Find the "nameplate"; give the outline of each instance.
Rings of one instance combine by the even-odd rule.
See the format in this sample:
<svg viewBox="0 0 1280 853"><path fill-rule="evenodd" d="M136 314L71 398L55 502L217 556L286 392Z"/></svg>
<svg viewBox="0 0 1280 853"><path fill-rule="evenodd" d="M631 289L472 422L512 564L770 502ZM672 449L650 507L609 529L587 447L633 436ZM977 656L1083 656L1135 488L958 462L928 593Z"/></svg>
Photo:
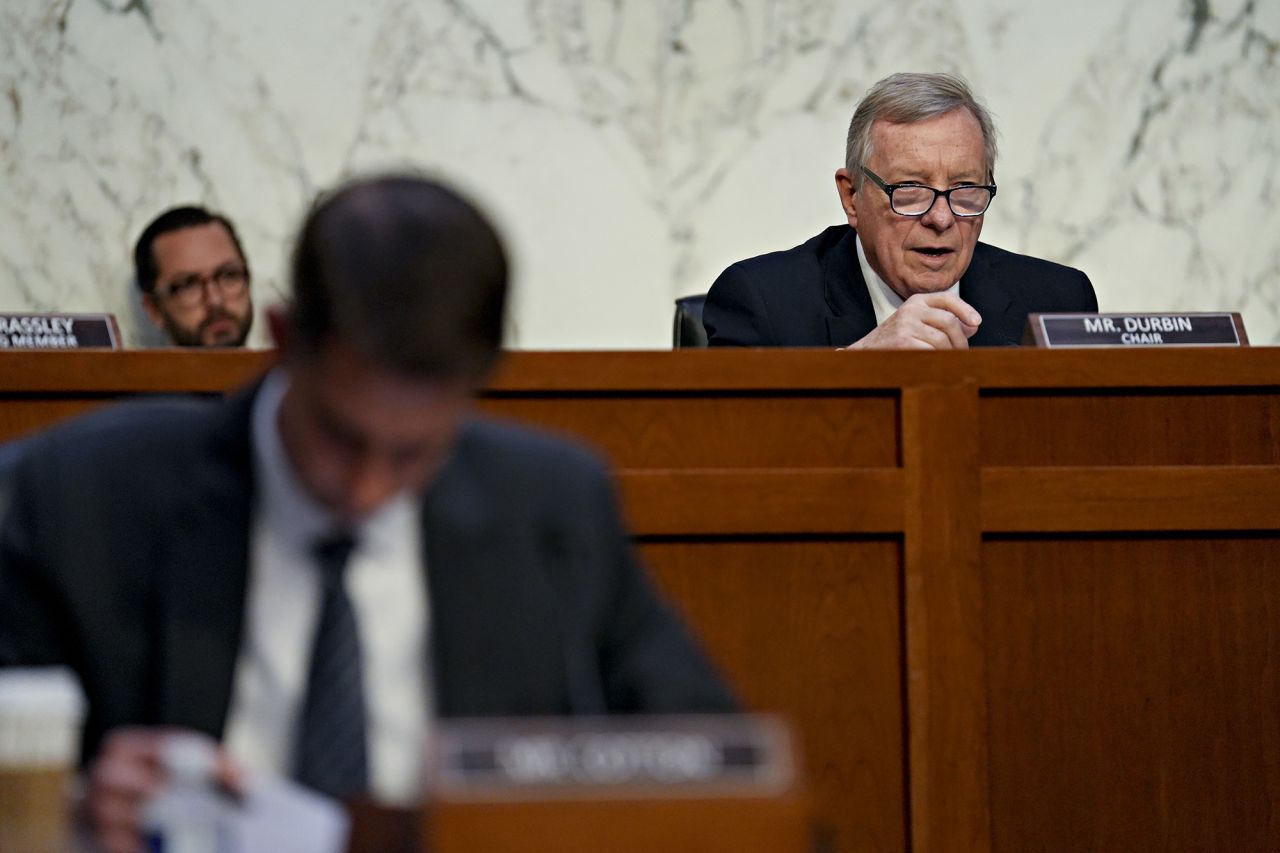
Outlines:
<svg viewBox="0 0 1280 853"><path fill-rule="evenodd" d="M615 794L656 793L664 797L684 792L702 795L720 790L768 795L780 793L794 782L789 730L779 719L766 716L704 716L700 717L493 719L441 721L432 777L435 794L451 800L500 796L525 797L592 790Z"/></svg>
<svg viewBox="0 0 1280 853"><path fill-rule="evenodd" d="M0 314L0 349L43 350L100 349L121 349L120 336L114 316L109 314L82 314L39 313L35 314Z"/></svg>
<svg viewBox="0 0 1280 853"><path fill-rule="evenodd" d="M1176 313L1029 314L1023 345L1052 348L1139 346L1248 346L1248 341L1240 313L1217 313L1183 312Z"/></svg>

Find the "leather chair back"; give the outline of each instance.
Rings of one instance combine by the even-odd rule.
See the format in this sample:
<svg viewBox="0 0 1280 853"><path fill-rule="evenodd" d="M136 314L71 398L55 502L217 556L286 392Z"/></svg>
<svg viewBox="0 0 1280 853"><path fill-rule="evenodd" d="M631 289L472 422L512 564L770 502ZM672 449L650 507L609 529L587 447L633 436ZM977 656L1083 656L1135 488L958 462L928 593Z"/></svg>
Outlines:
<svg viewBox="0 0 1280 853"><path fill-rule="evenodd" d="M708 337L702 322L702 316L705 299L705 293L677 298L675 302L675 309L673 339L673 349L708 347Z"/></svg>

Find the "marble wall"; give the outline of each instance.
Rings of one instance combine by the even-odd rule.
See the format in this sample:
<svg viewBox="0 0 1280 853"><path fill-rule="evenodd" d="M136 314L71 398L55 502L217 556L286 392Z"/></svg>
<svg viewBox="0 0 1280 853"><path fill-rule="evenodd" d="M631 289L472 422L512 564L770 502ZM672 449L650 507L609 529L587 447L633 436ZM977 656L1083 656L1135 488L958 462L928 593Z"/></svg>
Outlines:
<svg viewBox="0 0 1280 853"><path fill-rule="evenodd" d="M842 218L832 182L851 108L870 83L895 69L962 72L989 103L1001 128L1000 195L988 216L984 240L1082 267L1094 280L1104 310L1225 309L1242 311L1254 342L1280 343L1280 3L1276 0L894 0L40 0L0 0L0 309L115 311L135 344L149 341L130 288L129 252L138 231L158 210L192 200L223 210L238 223L255 272L258 306L280 299L290 236L314 193L349 174L409 164L445 175L482 202L507 233L518 272L509 343L524 348L659 348L669 346L672 297L702 290L732 260L795 244Z"/></svg>

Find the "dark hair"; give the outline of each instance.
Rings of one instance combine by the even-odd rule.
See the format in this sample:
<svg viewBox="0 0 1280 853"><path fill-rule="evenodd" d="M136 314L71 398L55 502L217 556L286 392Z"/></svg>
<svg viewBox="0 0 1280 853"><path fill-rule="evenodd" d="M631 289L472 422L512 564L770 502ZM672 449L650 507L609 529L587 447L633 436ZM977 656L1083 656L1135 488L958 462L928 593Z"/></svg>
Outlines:
<svg viewBox="0 0 1280 853"><path fill-rule="evenodd" d="M409 375L478 380L491 368L501 344L508 275L507 258L494 228L474 206L448 188L426 178L391 175L354 181L318 199L303 225L293 259L292 335L298 357L313 358L330 341L339 340L389 368Z"/></svg>
<svg viewBox="0 0 1280 853"><path fill-rule="evenodd" d="M183 206L170 209L157 216L143 231L134 247L135 282L143 293L150 293L154 290L159 273L158 267L152 248L156 239L163 234L188 228L214 223L222 225L228 232L240 258L247 268L248 264L237 234L230 220L223 216L196 206Z"/></svg>

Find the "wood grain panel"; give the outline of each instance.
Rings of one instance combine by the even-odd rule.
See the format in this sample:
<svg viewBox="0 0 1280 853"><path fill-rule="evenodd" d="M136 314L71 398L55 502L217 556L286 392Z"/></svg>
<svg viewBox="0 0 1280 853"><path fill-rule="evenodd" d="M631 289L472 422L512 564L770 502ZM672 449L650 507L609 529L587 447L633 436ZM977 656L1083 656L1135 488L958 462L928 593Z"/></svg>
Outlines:
<svg viewBox="0 0 1280 853"><path fill-rule="evenodd" d="M621 493L655 569L752 707L787 712L799 723L820 814L835 850L1279 850L1277 592L1280 503L1280 348L1234 350L885 352L737 351L511 353L482 392L481 406L591 440L620 466ZM0 354L0 400L50 400L46 408L0 405L0 430L21 430L113 395L226 391L266 369L273 353L158 352ZM983 545L983 526L1007 532Z"/></svg>
<svg viewBox="0 0 1280 853"><path fill-rule="evenodd" d="M125 394L138 393L179 393L192 392L221 393L243 385L265 372L276 360L276 352L268 350L174 348L126 351L9 352L0 357L0 392Z"/></svg>
<svg viewBox="0 0 1280 853"><path fill-rule="evenodd" d="M828 467L895 466L898 459L896 397L887 395L805 396L770 396L487 397L480 404L489 413L520 419L583 438L601 449L616 466L657 468Z"/></svg>
<svg viewBox="0 0 1280 853"><path fill-rule="evenodd" d="M906 501L904 522L908 743L912 849L920 851L986 851L990 846L986 752L986 714L978 488L978 392L975 384L967 383L952 386L909 388L903 392L903 434Z"/></svg>
<svg viewBox="0 0 1280 853"><path fill-rule="evenodd" d="M1276 347L1255 347L1236 350L1174 350L1068 351L1005 349L946 352L833 352L825 350L685 350L666 352L508 352L486 389L492 395L600 392L612 395L624 392L719 393L727 391L891 391L907 386L975 381L984 389L1198 387L1280 386ZM256 377L277 359L274 351L169 349L110 352L9 352L0 357L0 391L48 391L75 390L123 393L137 391L224 391Z"/></svg>
<svg viewBox="0 0 1280 853"><path fill-rule="evenodd" d="M0 442L18 438L128 396L151 394L224 393L247 384L266 370L277 357L272 351L167 349L142 351L86 351L6 353L0 359Z"/></svg>
<svg viewBox="0 0 1280 853"><path fill-rule="evenodd" d="M1280 465L1280 388L1247 390L1229 389L1214 393L1166 392L1130 389L1126 392L1034 394L987 393L982 396L982 462L988 466L1217 465Z"/></svg>
<svg viewBox="0 0 1280 853"><path fill-rule="evenodd" d="M424 849L430 853L671 853L812 853L802 798L797 796L767 797L720 797L660 796L619 800L583 789L575 798L570 792L550 799L515 799L511 793L482 802L446 801L433 803L423 819Z"/></svg>
<svg viewBox="0 0 1280 853"><path fill-rule="evenodd" d="M899 570L901 561L900 543L884 540L814 541L765 541L647 542L642 552L659 583L686 616L712 655L751 710L783 712L797 727L816 816L832 837L831 853L905 850L905 826L902 745Z"/></svg>
<svg viewBox="0 0 1280 853"><path fill-rule="evenodd" d="M1039 350L1004 348L946 352L872 351L835 352L825 349L689 349L670 352L516 352L508 354L488 386L492 393L663 391L690 392L882 389L972 381L991 389L1193 387L1280 386L1276 347L1204 350L1191 349Z"/></svg>
<svg viewBox="0 0 1280 853"><path fill-rule="evenodd" d="M631 530L638 535L704 534L900 532L903 525L903 475L901 469L799 470L709 471L621 471L618 476L623 505Z"/></svg>
<svg viewBox="0 0 1280 853"><path fill-rule="evenodd" d="M1262 851L1280 849L1280 555L1280 541L1271 537L1201 538L988 540L983 551L986 570L993 824L997 851L1060 850Z"/></svg>
<svg viewBox="0 0 1280 853"><path fill-rule="evenodd" d="M1088 468L998 468L982 471L982 527L987 532L1234 530L1280 529L1280 466L1188 466L1184 467Z"/></svg>

